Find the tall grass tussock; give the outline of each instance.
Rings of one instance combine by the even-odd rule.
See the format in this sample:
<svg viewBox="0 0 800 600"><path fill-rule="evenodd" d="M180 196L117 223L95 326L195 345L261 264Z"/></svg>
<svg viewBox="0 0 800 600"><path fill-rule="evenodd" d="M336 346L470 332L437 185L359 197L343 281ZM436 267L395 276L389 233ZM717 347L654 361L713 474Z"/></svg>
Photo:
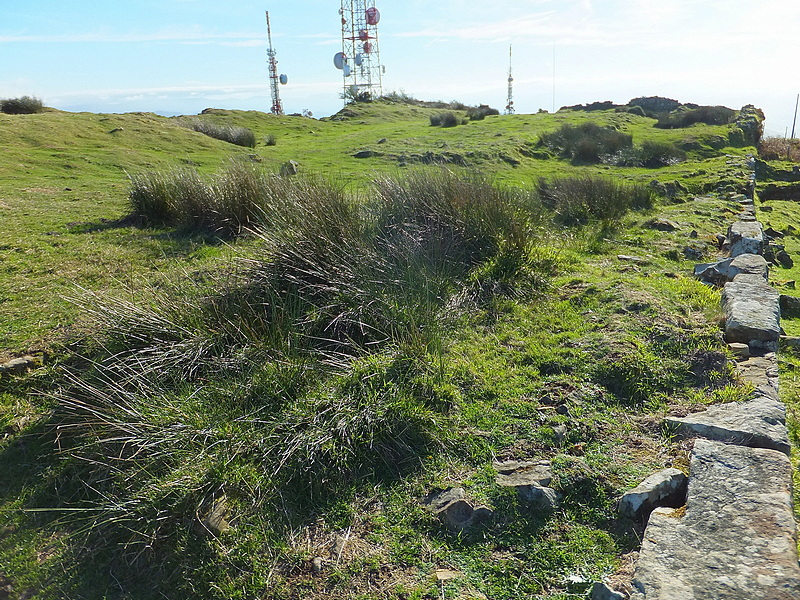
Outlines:
<svg viewBox="0 0 800 600"><path fill-rule="evenodd" d="M266 173L255 165L246 161L232 160L217 174L205 181L193 168L181 168L171 171L156 171L130 175L131 185L128 198L128 202L132 215L144 223L159 226L175 226L190 230L205 231L225 237L234 237L245 233L259 223L266 221L275 216L273 203L287 202L286 196L289 183L280 176Z"/></svg>
<svg viewBox="0 0 800 600"><path fill-rule="evenodd" d="M624 214L630 210L652 209L655 195L651 188L643 185L633 185L603 177L593 176L583 176L557 179L551 182L539 180L539 192L544 204L555 212L557 222L568 225L585 224L594 220L612 224L618 222Z"/></svg>
<svg viewBox="0 0 800 600"><path fill-rule="evenodd" d="M621 151L632 146L632 136L609 127L600 126L590 121L576 126L567 124L552 132L541 134L539 144L545 146L562 156L569 158L578 163L599 163L605 157L617 154Z"/></svg>
<svg viewBox="0 0 800 600"><path fill-rule="evenodd" d="M61 442L67 453L83 461L84 504L91 505L91 544L120 544L129 556L146 558L153 549L191 545L197 521L223 498L237 507L239 522L275 523L275 529L266 533L280 553L282 530L310 522L363 487L389 486L435 456L457 454L458 376L443 360L448 329L467 306L492 310L493 303L522 292L540 298L564 264L557 247L543 235L543 229L568 208L574 218L615 219L642 200L600 181L559 182L542 188L544 203L535 190L500 187L477 174L465 177L441 169L378 177L372 190L356 198L328 181L271 176L249 164L233 163L208 182L189 170L132 177L132 197L164 223L249 230L253 235L234 266L202 279L191 278L150 291L142 302L96 293L77 301L96 322L98 333L86 345L88 369L72 374L54 396ZM211 226L207 215L227 215Z"/></svg>
<svg viewBox="0 0 800 600"><path fill-rule="evenodd" d="M256 147L256 137L253 131L248 128L230 125L218 124L209 119L193 118L182 119L180 122L183 126L213 138L240 146L252 148Z"/></svg>

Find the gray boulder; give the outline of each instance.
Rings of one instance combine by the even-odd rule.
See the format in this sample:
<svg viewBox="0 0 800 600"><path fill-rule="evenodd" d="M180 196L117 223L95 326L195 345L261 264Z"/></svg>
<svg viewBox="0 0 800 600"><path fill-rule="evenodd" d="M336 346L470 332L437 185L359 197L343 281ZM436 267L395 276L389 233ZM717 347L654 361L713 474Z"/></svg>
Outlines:
<svg viewBox="0 0 800 600"><path fill-rule="evenodd" d="M298 174L300 167L299 163L293 160L289 160L281 166L280 173L283 176L293 176Z"/></svg>
<svg viewBox="0 0 800 600"><path fill-rule="evenodd" d="M703 412L690 415L684 418L670 417L665 418L665 423L681 435L688 437L698 437L746 446L776 450L788 455L791 450L786 425L786 408L778 399L762 396L746 402L716 405Z"/></svg>
<svg viewBox="0 0 800 600"><path fill-rule="evenodd" d="M762 224L756 221L742 220L732 224L728 230L727 241L730 247L730 256L735 257L745 253L753 254L761 254L764 242L763 229Z"/></svg>
<svg viewBox="0 0 800 600"><path fill-rule="evenodd" d="M756 396L766 396L778 401L779 383L779 373L776 353L768 353L761 356L753 356L741 361L736 364L736 371L742 379L753 385L756 391Z"/></svg>
<svg viewBox="0 0 800 600"><path fill-rule="evenodd" d="M493 517L493 511L485 506L476 506L466 499L466 494L463 488L457 487L452 487L440 492L432 492L423 501L423 505L431 512L442 520L451 531L458 532L465 530Z"/></svg>
<svg viewBox="0 0 800 600"><path fill-rule="evenodd" d="M558 505L561 496L554 489L547 487L551 482L553 477L550 461L508 461L494 464L498 472L496 479L497 484L504 487L514 487L522 500L529 503L532 508L539 510L554 510Z"/></svg>
<svg viewBox="0 0 800 600"><path fill-rule="evenodd" d="M768 280L768 264L763 256L754 254L742 254L734 258L727 258L714 263L704 263L696 265L694 269L694 275L704 281L720 285L726 282L731 281L739 274L757 275L764 280Z"/></svg>
<svg viewBox="0 0 800 600"><path fill-rule="evenodd" d="M36 361L35 357L28 355L22 357L16 358L0 365L0 377L4 374L18 375L26 373L27 371L36 367Z"/></svg>
<svg viewBox="0 0 800 600"><path fill-rule="evenodd" d="M631 600L748 600L759 598L774 600L797 600L800 587L800 568L797 555L796 530L791 501L791 465L787 455L771 450L726 445L718 442L697 440L692 454L689 493L685 513L664 508L654 510L644 535L640 554L632 582L635 590Z"/></svg>
<svg viewBox="0 0 800 600"><path fill-rule="evenodd" d="M516 488L521 499L529 504L531 509L541 511L551 511L557 509L561 499L561 495L554 489L547 487L539 487L531 486L529 487Z"/></svg>
<svg viewBox="0 0 800 600"><path fill-rule="evenodd" d="M745 343L752 347L775 350L781 332L780 325L780 315L779 294L758 275L739 274L730 282L724 285L722 300L726 319L725 332L727 341Z"/></svg>
<svg viewBox="0 0 800 600"><path fill-rule="evenodd" d="M625 595L612 589L605 584L600 582L595 582L591 590L590 596L590 600L625 600Z"/></svg>
<svg viewBox="0 0 800 600"><path fill-rule="evenodd" d="M746 274L756 275L765 281L768 280L768 264L762 255L755 254L741 254L731 260L730 265L729 279L732 280L741 273Z"/></svg>
<svg viewBox="0 0 800 600"><path fill-rule="evenodd" d="M682 507L686 500L687 478L685 474L676 468L669 468L649 476L637 486L623 495L618 505L618 510L622 515L637 521L646 520L650 513L657 507Z"/></svg>
<svg viewBox="0 0 800 600"><path fill-rule="evenodd" d="M780 295L779 301L781 313L782 316L787 318L800 316L800 298L788 295Z"/></svg>

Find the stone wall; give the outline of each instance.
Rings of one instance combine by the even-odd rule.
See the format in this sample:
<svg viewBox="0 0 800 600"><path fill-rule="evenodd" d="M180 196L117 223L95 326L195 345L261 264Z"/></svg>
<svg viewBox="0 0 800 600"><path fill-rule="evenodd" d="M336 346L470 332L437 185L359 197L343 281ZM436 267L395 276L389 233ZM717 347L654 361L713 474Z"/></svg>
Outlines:
<svg viewBox="0 0 800 600"><path fill-rule="evenodd" d="M792 506L792 474L785 406L779 401L777 352L780 330L779 294L768 284L768 265L762 254L765 245L763 229L756 217L752 192L739 196L742 209L738 219L729 229L725 245L731 257L713 264L698 265L695 274L716 285L724 285L722 297L725 316L725 337L737 359L737 368L742 378L753 385L753 397L745 402L718 405L685 418L666 418L666 425L677 434L695 439L691 457L685 506L677 509L652 506L632 584L632 600L787 600L800 598L800 569L797 552L797 529ZM754 189L755 161L749 161L747 191Z"/></svg>

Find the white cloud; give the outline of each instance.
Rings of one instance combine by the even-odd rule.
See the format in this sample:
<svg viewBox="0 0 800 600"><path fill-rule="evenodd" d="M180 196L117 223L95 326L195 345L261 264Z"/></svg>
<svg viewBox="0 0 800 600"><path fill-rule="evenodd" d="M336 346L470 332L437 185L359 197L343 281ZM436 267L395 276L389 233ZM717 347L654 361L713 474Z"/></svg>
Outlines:
<svg viewBox="0 0 800 600"><path fill-rule="evenodd" d="M91 32L75 34L51 35L0 35L0 43L33 43L37 44L50 43L60 44L69 43L131 43L160 41L191 42L218 42L228 40L250 40L257 35L252 33L209 33L194 30L185 32L175 31L164 31L145 34L139 33L133 33L119 34L106 31L102 32Z"/></svg>

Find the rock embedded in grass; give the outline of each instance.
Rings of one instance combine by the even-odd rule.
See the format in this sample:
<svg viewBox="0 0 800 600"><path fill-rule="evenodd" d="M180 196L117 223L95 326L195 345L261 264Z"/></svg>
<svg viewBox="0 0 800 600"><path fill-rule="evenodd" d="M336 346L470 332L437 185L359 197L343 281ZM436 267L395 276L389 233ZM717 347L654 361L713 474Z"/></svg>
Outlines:
<svg viewBox="0 0 800 600"><path fill-rule="evenodd" d="M498 472L495 480L498 485L505 487L514 487L522 500L529 503L532 508L540 510L552 510L556 508L560 500L560 494L549 486L553 478L552 470L550 461L544 460L540 461L508 461L494 464Z"/></svg>
<svg viewBox="0 0 800 600"><path fill-rule="evenodd" d="M635 521L644 521L656 507L671 507L676 508L685 504L687 484L687 476L679 470L674 468L670 468L658 472L648 477L637 486L623 495L618 506L619 513Z"/></svg>
<svg viewBox="0 0 800 600"><path fill-rule="evenodd" d="M4 374L17 375L26 373L27 371L36 367L36 360L33 356L27 355L22 357L16 358L0 365L0 377Z"/></svg>
<svg viewBox="0 0 800 600"><path fill-rule="evenodd" d="M452 487L439 492L431 492L422 502L425 507L444 522L448 529L455 532L461 532L489 519L493 516L493 511L485 506L475 505L466 499L466 491L460 487Z"/></svg>

